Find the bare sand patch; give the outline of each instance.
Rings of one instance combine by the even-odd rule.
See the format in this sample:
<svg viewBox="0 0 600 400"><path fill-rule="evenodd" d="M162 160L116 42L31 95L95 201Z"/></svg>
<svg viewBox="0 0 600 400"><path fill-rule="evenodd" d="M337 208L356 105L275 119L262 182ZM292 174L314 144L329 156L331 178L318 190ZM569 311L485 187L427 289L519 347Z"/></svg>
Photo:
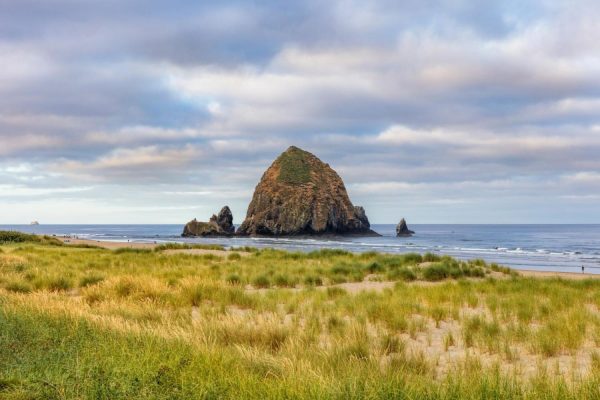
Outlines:
<svg viewBox="0 0 600 400"><path fill-rule="evenodd" d="M156 243L125 242L121 242L101 241L85 239L62 237L55 237L62 242L67 245L89 245L112 250L122 248L147 249L152 249L159 245Z"/></svg>
<svg viewBox="0 0 600 400"><path fill-rule="evenodd" d="M573 280L596 279L600 279L600 274L583 273L567 272L541 271L525 270L517 270L521 276L529 277L544 278L557 278Z"/></svg>

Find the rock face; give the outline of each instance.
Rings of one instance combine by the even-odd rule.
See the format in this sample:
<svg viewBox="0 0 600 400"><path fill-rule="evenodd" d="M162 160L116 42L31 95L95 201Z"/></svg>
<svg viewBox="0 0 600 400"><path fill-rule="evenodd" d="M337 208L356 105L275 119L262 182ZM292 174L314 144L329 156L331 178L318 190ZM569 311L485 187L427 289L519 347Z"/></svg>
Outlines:
<svg viewBox="0 0 600 400"><path fill-rule="evenodd" d="M351 202L341 179L335 171L312 154L296 147L292 146L279 156L266 171L257 185L244 222L237 231L238 235L290 236L298 235L345 234L379 235L370 229L370 224L363 208L354 206Z"/></svg>
<svg viewBox="0 0 600 400"><path fill-rule="evenodd" d="M402 218L400 222L398 224L396 228L397 237L405 237L412 236L415 232L411 230L408 229L407 224L404 218Z"/></svg>
<svg viewBox="0 0 600 400"><path fill-rule="evenodd" d="M182 236L186 237L203 236L201 237L214 236L232 236L235 231L233 224L233 216L228 206L224 206L221 210L218 215L213 215L208 222L201 222L194 219L186 224L183 231Z"/></svg>
<svg viewBox="0 0 600 400"><path fill-rule="evenodd" d="M234 234L235 230L233 223L233 218L231 210L228 206L224 206L216 217L213 213L213 215L210 219L211 224L213 222L217 224L217 226L221 228L221 230L228 234Z"/></svg>

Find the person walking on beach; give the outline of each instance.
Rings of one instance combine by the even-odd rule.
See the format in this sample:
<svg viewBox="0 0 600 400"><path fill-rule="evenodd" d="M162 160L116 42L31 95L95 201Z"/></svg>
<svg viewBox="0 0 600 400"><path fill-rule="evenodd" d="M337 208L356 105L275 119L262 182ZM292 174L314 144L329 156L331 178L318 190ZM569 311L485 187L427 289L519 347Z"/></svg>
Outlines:
<svg viewBox="0 0 600 400"><path fill-rule="evenodd" d="M582 274L584 274L584 265L581 266Z"/></svg>

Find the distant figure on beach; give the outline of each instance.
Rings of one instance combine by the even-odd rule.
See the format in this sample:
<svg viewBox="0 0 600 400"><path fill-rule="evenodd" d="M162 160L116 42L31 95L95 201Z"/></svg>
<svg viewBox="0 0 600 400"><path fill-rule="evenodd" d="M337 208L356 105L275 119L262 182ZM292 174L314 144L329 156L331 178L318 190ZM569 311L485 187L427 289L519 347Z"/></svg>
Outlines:
<svg viewBox="0 0 600 400"><path fill-rule="evenodd" d="M584 265L581 266L582 274L584 274Z"/></svg>

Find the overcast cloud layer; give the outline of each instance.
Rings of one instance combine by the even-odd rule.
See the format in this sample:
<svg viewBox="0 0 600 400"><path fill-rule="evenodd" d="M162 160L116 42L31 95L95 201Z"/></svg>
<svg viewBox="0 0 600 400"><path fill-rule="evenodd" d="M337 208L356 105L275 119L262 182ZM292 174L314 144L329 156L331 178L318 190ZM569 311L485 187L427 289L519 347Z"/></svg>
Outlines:
<svg viewBox="0 0 600 400"><path fill-rule="evenodd" d="M43 223L183 223L194 217L205 219L228 203L238 224L243 219L255 185L267 165L292 143L314 153L341 173L354 203L365 206L372 223L394 223L404 216L412 223L600 223L600 8L594 0L552 1L374 1L267 1L239 2L158 1L0 0L0 223L26 223L37 218Z"/></svg>

